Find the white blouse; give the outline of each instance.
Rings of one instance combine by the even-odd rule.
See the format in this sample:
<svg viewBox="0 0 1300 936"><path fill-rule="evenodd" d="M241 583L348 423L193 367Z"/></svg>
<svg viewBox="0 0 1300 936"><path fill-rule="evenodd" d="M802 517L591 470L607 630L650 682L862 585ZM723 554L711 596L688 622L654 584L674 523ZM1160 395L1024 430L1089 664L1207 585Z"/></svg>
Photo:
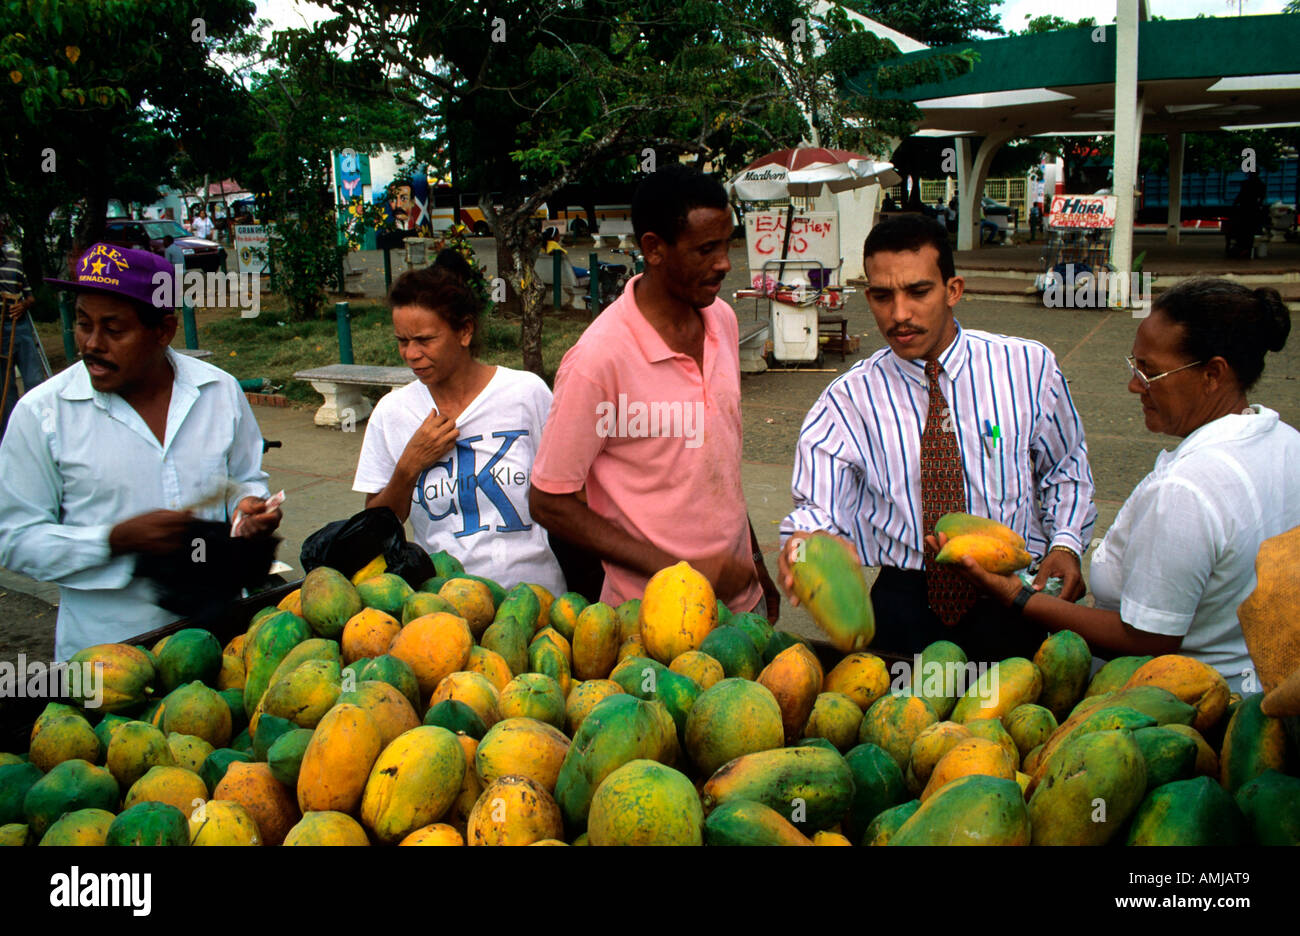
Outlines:
<svg viewBox="0 0 1300 936"><path fill-rule="evenodd" d="M1279 420L1277 412L1254 404L1244 412L1223 416L1190 433L1173 451L1162 451L1153 469L1128 498L1091 560L1090 583L1098 609L1118 610L1124 622L1145 632L1184 637L1180 651L1215 667L1237 692L1252 664L1237 617L1237 608L1256 587L1254 562L1262 541L1300 525L1300 432Z"/></svg>

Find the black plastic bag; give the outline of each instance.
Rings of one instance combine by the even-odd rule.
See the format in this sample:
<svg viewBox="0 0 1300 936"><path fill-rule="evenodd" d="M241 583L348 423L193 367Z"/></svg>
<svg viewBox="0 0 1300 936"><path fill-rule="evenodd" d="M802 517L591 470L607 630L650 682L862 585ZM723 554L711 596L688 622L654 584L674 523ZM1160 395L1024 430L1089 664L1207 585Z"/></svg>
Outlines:
<svg viewBox="0 0 1300 936"><path fill-rule="evenodd" d="M229 523L195 520L187 525L184 540L186 545L174 552L162 555L140 554L136 559L135 577L149 579L155 587L157 605L184 618L190 618L196 627L205 627L223 615L242 590L258 588L266 583L280 540L277 536L231 537Z"/></svg>
<svg viewBox="0 0 1300 936"><path fill-rule="evenodd" d="M309 536L303 544L299 560L305 574L320 565L332 568L349 578L381 553L387 564L387 572L400 576L414 589L436 574L432 561L423 549L406 541L404 526L391 509L385 506L366 509L345 520L332 522Z"/></svg>

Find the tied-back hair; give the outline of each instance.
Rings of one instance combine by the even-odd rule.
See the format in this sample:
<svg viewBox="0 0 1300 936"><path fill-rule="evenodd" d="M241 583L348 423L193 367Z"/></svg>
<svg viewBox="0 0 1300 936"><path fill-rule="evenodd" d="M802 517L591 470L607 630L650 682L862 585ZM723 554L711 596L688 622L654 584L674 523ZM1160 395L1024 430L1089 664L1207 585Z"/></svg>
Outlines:
<svg viewBox="0 0 1300 936"><path fill-rule="evenodd" d="M483 303L480 297L487 289L481 274L470 265L467 259L454 249L445 247L437 256L433 264L423 269L408 271L400 275L391 288L388 299L390 307L416 306L429 310L443 319L451 329L458 332L468 325L474 326L469 349L476 356L480 347L480 317L483 310Z"/></svg>
<svg viewBox="0 0 1300 936"><path fill-rule="evenodd" d="M1291 326L1291 315L1277 290L1266 286L1251 289L1239 283L1220 278L1201 277L1180 282L1154 299L1153 308L1181 327L1182 335L1180 350L1193 359L1207 361L1216 356L1222 357L1232 369L1243 392L1249 391L1257 382L1263 370L1265 354L1269 351L1279 352L1284 348Z"/></svg>

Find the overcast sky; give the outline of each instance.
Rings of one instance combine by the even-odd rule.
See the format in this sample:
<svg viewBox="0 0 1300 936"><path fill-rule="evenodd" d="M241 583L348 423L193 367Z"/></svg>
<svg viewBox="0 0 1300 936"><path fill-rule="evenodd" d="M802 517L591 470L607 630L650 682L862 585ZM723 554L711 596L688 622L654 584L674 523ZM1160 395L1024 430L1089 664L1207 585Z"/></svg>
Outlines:
<svg viewBox="0 0 1300 936"><path fill-rule="evenodd" d="M1004 29L1018 31L1024 28L1027 16L1054 14L1071 20L1092 16L1101 24L1109 24L1115 17L1116 0L1005 0L998 9ZM1239 0L1209 0L1147 0L1150 14L1172 19L1193 18L1202 13L1209 15L1236 15L1239 5L1243 14L1275 14L1281 12L1286 0ZM325 11L314 4L292 0L258 0L258 18L269 18L277 28L307 25L325 17Z"/></svg>

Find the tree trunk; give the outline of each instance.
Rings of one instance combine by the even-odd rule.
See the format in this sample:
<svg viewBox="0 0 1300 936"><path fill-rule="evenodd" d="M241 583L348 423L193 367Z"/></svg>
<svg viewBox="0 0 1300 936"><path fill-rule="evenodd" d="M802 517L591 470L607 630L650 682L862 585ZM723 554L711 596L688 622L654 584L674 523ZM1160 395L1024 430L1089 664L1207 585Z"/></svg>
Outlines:
<svg viewBox="0 0 1300 936"><path fill-rule="evenodd" d="M524 368L547 380L541 349L543 325L544 289L535 272L535 265L538 254L538 239L532 230L531 220L526 213L502 213L498 217L496 226L500 256L502 247L506 252L506 262L500 266L500 273L518 296L521 316L520 349Z"/></svg>

